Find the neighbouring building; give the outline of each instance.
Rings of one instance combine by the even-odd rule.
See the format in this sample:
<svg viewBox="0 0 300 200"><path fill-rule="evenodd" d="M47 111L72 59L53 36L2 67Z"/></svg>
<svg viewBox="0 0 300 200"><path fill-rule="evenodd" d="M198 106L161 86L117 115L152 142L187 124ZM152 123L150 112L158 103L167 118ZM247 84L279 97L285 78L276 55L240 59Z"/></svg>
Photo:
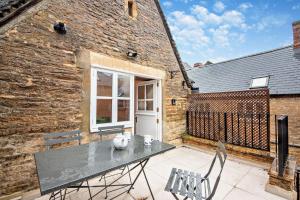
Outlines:
<svg viewBox="0 0 300 200"><path fill-rule="evenodd" d="M246 100L256 97L251 94L259 94L256 91L263 89L268 91L269 103L264 104L265 111L270 112L270 120L271 152L275 152L275 115L288 115L289 125L289 135L290 153L297 156L300 161L300 21L293 22L294 44L292 45L239 58L213 64L206 65L200 68L193 68L187 72L190 79L194 82L194 86L201 94L197 99L201 97L203 102L208 104L208 111L227 112L224 107L232 109L229 111L244 113L250 112L255 113L263 108L259 108L259 104ZM246 93L247 98L240 99L243 92ZM208 98L211 98L208 103ZM246 91L253 91L247 93Z"/></svg>
<svg viewBox="0 0 300 200"><path fill-rule="evenodd" d="M126 125L126 131L137 134L152 134L155 139L171 143L181 142L181 135L185 130L185 121L186 101L190 85L185 71L158 0L87 0L83 1L73 0L1 0L0 5L0 138L0 197L14 193L38 188L33 153L44 150L43 134L78 129L83 130L84 142L98 139L92 133L97 131L99 126Z"/></svg>

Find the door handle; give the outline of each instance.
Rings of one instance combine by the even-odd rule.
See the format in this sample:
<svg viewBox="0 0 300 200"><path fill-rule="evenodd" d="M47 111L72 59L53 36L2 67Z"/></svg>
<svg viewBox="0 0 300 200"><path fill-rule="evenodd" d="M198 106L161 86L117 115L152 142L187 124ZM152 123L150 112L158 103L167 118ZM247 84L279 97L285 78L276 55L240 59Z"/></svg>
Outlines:
<svg viewBox="0 0 300 200"><path fill-rule="evenodd" d="M135 123L137 123L137 117L135 117Z"/></svg>

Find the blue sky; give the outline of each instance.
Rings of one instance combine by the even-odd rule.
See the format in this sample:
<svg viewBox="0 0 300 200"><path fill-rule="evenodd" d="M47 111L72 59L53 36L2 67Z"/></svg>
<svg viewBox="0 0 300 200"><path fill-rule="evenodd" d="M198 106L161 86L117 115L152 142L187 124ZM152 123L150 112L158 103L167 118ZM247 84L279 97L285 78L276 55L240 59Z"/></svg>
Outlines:
<svg viewBox="0 0 300 200"><path fill-rule="evenodd" d="M220 1L216 0L161 0L162 6L183 61L187 62L192 65L196 62L204 62L208 60L215 62L226 60L243 56L292 44L293 39L292 30L292 22L300 20L300 0L244 0L224 0Z"/></svg>

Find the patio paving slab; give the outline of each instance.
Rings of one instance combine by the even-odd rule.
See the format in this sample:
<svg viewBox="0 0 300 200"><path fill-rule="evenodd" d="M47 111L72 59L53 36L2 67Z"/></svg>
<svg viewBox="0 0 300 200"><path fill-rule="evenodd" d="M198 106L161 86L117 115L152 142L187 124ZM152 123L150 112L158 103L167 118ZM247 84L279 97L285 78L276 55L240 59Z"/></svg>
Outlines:
<svg viewBox="0 0 300 200"><path fill-rule="evenodd" d="M230 158L226 161L221 180L216 193L214 200L240 200L241 198L244 200L283 200L283 198L277 196L264 191L265 184L269 178L265 166L254 165L245 163L243 160L233 159ZM153 192L156 199L161 200L174 200L173 196L168 192L165 192L164 189L170 174L172 168L174 167L201 173L203 176L207 172L214 155L213 152L208 152L185 147L180 147L173 150L154 157L150 160L145 170ZM129 200L152 199L145 180L144 176L141 174L130 194L126 193L115 199L120 200ZM88 199L88 193L86 189L82 189L78 192L75 192L68 196L68 200ZM219 166L217 166L212 172L212 176L211 180L213 185ZM128 183L130 177L126 176L117 182L119 183ZM95 198L96 200L104 199L104 192ZM139 167L131 173L134 178L139 170ZM90 184L99 182L99 178L88 181L90 182ZM44 196L37 199L39 200L45 200L49 196ZM110 197L114 196L118 192L114 192L109 195ZM94 193L100 189L92 189L92 193Z"/></svg>

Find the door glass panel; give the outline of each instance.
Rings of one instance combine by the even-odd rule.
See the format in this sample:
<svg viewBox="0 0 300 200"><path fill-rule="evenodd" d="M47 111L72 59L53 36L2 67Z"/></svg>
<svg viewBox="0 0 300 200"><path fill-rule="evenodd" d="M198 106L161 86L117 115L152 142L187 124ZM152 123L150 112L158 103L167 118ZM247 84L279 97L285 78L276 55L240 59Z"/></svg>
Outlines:
<svg viewBox="0 0 300 200"><path fill-rule="evenodd" d="M138 102L138 110L145 110L145 101L143 100L139 101Z"/></svg>
<svg viewBox="0 0 300 200"><path fill-rule="evenodd" d="M98 70L97 75L97 96L102 96L111 97L112 95L112 79L113 75L111 73L99 72Z"/></svg>
<svg viewBox="0 0 300 200"><path fill-rule="evenodd" d="M146 99L153 99L153 84L149 85L147 85L146 88Z"/></svg>
<svg viewBox="0 0 300 200"><path fill-rule="evenodd" d="M130 101L128 100L118 100L118 122L125 121L129 121L130 117Z"/></svg>
<svg viewBox="0 0 300 200"><path fill-rule="evenodd" d="M96 124L111 123L112 121L112 100L110 99L98 99L97 102L96 119Z"/></svg>
<svg viewBox="0 0 300 200"><path fill-rule="evenodd" d="M145 86L138 86L138 99L139 99L143 100L145 97Z"/></svg>
<svg viewBox="0 0 300 200"><path fill-rule="evenodd" d="M149 111L153 111L153 101L152 100L150 101L146 101L146 110Z"/></svg>
<svg viewBox="0 0 300 200"><path fill-rule="evenodd" d="M122 75L119 75L118 78L118 97L130 97L130 77Z"/></svg>

